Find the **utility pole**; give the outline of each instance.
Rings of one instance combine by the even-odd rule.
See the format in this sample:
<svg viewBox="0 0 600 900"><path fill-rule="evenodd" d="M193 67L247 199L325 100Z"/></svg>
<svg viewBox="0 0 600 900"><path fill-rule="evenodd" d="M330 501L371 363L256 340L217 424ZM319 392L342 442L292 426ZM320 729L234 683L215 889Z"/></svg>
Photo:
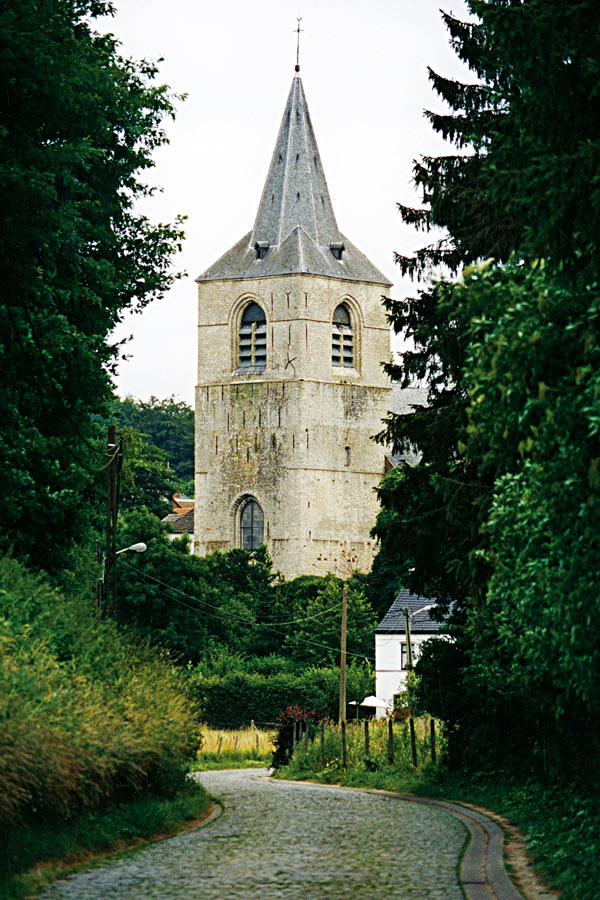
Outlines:
<svg viewBox="0 0 600 900"><path fill-rule="evenodd" d="M411 634L410 613L408 607L404 607L405 625L405 629L407 645L407 669L412 672L413 669L413 662L412 643Z"/></svg>
<svg viewBox="0 0 600 900"><path fill-rule="evenodd" d="M407 646L407 668L409 672L413 672L413 657L412 648L411 625L410 623L411 615L407 606L404 610L405 622L405 627ZM416 770L418 763L417 756L415 730L414 725L414 720L411 709L409 720L412 757L413 766Z"/></svg>
<svg viewBox="0 0 600 900"><path fill-rule="evenodd" d="M346 717L346 663L347 629L347 587L344 583L342 594L341 644L340 663L340 683L339 706L339 721L345 725Z"/></svg>
<svg viewBox="0 0 600 900"><path fill-rule="evenodd" d="M115 425L109 425L108 431L107 454L108 458L107 469L107 510L106 533L105 576L104 582L105 588L105 615L118 619L116 573L116 558L117 554L116 545L117 520L119 485L122 456L121 441L117 445Z"/></svg>

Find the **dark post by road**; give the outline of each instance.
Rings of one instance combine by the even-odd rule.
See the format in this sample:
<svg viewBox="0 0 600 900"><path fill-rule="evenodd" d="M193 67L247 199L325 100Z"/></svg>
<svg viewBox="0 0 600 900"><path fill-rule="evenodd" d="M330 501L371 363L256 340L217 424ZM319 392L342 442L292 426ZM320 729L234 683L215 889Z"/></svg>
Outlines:
<svg viewBox="0 0 600 900"><path fill-rule="evenodd" d="M321 739L321 767L324 768L325 766L325 725L324 721L321 721L320 731Z"/></svg>
<svg viewBox="0 0 600 900"><path fill-rule="evenodd" d="M365 737L365 755L368 757L370 754L369 728L369 722L366 718L364 723Z"/></svg>
<svg viewBox="0 0 600 900"><path fill-rule="evenodd" d="M346 734L346 724L345 720L341 720L341 729L342 751L342 759L343 767L346 768L347 764L347 757Z"/></svg>
<svg viewBox="0 0 600 900"><path fill-rule="evenodd" d="M347 587L344 583L342 594L341 642L340 661L340 681L339 704L339 721L345 725L346 717L346 654L347 632Z"/></svg>
<svg viewBox="0 0 600 900"><path fill-rule="evenodd" d="M436 761L436 740L435 725L435 721L432 717L430 720L430 739L431 759L434 764Z"/></svg>
<svg viewBox="0 0 600 900"><path fill-rule="evenodd" d="M409 718L410 735L411 739L412 759L413 768L417 768L418 764L416 745L415 729L414 724L414 720L411 714Z"/></svg>
<svg viewBox="0 0 600 900"><path fill-rule="evenodd" d="M106 532L105 573L104 583L105 587L105 614L116 618L117 612L116 583L116 539L118 496L118 449L116 441L116 429L114 425L108 425L107 454L108 458L107 467L107 509Z"/></svg>
<svg viewBox="0 0 600 900"><path fill-rule="evenodd" d="M394 762L394 755L393 732L393 719L390 717L388 720L388 753L389 761L392 765Z"/></svg>
<svg viewBox="0 0 600 900"><path fill-rule="evenodd" d="M308 747L309 733L308 722L307 720L304 724L304 749L305 753L308 753Z"/></svg>

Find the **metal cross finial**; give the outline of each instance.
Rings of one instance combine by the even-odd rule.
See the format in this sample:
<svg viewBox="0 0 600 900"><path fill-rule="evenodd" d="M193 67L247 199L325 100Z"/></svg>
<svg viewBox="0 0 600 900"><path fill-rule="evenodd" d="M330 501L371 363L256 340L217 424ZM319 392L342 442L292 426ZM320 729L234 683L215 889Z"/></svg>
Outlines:
<svg viewBox="0 0 600 900"><path fill-rule="evenodd" d="M300 34L303 30L300 26L300 22L302 21L302 17L297 17L297 27L295 30L297 33L297 57L295 69L296 73L300 71L299 58Z"/></svg>

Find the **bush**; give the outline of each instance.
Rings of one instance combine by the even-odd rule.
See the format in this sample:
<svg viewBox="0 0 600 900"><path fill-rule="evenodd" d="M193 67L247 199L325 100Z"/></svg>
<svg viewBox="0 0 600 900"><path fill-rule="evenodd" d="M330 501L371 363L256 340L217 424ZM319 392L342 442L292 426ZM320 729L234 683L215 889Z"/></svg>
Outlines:
<svg viewBox="0 0 600 900"><path fill-rule="evenodd" d="M183 694L177 674L153 650L118 633L112 623L95 620L90 603L64 596L49 586L42 576L30 574L17 560L0 559L0 650L3 661L0 678L0 831L34 820L68 819L80 811L127 799L145 792L171 796L185 781L186 766L197 745L197 729L193 706Z"/></svg>
<svg viewBox="0 0 600 900"><path fill-rule="evenodd" d="M339 669L311 667L299 674L283 671L268 675L244 672L235 672L229 675L205 677L200 671L191 671L187 677L187 691L199 707L202 721L213 728L239 728L249 725L252 720L257 724L275 723L278 715L288 706L296 705L316 710L327 718L337 716L339 700ZM373 692L373 674L366 665L349 665L347 672L347 687L348 697L364 697Z"/></svg>

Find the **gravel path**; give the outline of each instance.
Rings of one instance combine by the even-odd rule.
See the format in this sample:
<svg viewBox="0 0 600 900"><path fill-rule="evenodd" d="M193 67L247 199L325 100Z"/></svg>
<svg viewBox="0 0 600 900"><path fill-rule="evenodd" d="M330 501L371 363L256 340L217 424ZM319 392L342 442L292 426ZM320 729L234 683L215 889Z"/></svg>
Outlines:
<svg viewBox="0 0 600 900"><path fill-rule="evenodd" d="M149 846L126 857L117 858L48 887L41 896L47 900L221 900L403 900L464 900L457 878L457 863L467 834L464 825L451 815L438 809L360 792L334 790L325 786L281 782L262 777L256 769L202 773L198 778L224 805L223 815L205 827Z"/></svg>

